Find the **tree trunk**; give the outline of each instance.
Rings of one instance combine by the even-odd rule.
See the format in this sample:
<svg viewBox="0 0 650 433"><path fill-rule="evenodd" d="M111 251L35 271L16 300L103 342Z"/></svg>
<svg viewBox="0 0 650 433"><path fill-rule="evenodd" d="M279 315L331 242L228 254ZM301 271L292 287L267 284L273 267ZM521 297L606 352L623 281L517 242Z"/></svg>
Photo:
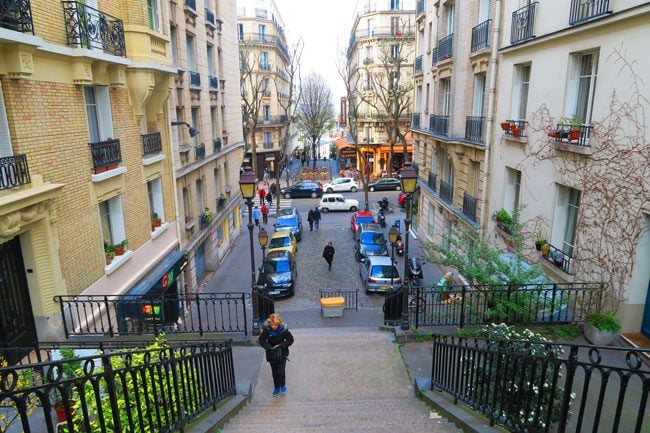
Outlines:
<svg viewBox="0 0 650 433"><path fill-rule="evenodd" d="M255 175L256 179L259 179L257 167L256 144L256 125L255 123L251 129L252 133L251 134L251 165L253 172Z"/></svg>

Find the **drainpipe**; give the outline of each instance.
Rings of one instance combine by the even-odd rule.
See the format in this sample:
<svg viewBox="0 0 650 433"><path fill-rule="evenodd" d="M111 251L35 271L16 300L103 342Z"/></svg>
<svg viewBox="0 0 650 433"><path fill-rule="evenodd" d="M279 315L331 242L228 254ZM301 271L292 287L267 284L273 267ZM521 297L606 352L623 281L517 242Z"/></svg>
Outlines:
<svg viewBox="0 0 650 433"><path fill-rule="evenodd" d="M489 70L491 71L488 92L488 104L485 152L485 162L486 166L483 177L483 187L481 197L481 202L483 206L481 220L481 232L486 233L489 211L487 204L488 190L491 190L488 181L490 177L490 171L492 168L492 153L490 152L495 111L495 92L498 63L497 65L499 42L500 44L500 30L502 10L502 0L496 0L495 3L494 25L492 47L489 66Z"/></svg>

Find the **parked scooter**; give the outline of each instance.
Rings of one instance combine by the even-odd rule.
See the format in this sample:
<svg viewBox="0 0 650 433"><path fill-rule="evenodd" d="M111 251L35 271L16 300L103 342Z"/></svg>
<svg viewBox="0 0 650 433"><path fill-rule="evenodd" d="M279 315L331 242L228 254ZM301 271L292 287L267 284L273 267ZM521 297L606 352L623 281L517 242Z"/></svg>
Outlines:
<svg viewBox="0 0 650 433"><path fill-rule="evenodd" d="M407 278L411 280L411 284L415 285L419 285L420 281L424 278L423 275L423 266L424 262L419 258L415 257L408 259L408 273Z"/></svg>
<svg viewBox="0 0 650 433"><path fill-rule="evenodd" d="M383 197L382 199L378 201L379 207L380 212L388 213L389 211L389 202L387 197Z"/></svg>
<svg viewBox="0 0 650 433"><path fill-rule="evenodd" d="M405 251L404 249L404 245L400 235L399 234L395 244L395 248L398 255L399 256L403 256Z"/></svg>
<svg viewBox="0 0 650 433"><path fill-rule="evenodd" d="M378 222L381 227L384 228L386 227L386 222L385 211L382 209L380 209L378 215Z"/></svg>

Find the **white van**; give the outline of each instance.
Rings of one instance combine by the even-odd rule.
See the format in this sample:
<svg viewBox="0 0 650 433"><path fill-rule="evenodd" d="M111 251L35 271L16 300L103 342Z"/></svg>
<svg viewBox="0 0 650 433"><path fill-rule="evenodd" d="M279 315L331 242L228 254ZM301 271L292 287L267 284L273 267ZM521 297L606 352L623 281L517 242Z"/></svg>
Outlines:
<svg viewBox="0 0 650 433"><path fill-rule="evenodd" d="M346 199L340 194L324 194L321 199L319 206L319 210L324 213L331 211L335 211L339 210L344 211L349 211L353 212L357 211L359 204L357 200L351 199Z"/></svg>

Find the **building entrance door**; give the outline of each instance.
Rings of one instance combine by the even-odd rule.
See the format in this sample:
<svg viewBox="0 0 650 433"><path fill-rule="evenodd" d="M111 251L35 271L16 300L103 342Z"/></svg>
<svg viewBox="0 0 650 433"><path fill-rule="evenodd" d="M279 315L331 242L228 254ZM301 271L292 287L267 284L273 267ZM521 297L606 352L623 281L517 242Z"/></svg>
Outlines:
<svg viewBox="0 0 650 433"><path fill-rule="evenodd" d="M11 346L27 345L37 341L36 332L29 292L19 238L15 237L10 241L0 245L0 344ZM8 359L9 364L16 361L23 355L15 352L14 359Z"/></svg>
<svg viewBox="0 0 650 433"><path fill-rule="evenodd" d="M648 285L648 291L646 296L646 300L643 318L641 329L642 334L649 338L650 338L650 279Z"/></svg>

